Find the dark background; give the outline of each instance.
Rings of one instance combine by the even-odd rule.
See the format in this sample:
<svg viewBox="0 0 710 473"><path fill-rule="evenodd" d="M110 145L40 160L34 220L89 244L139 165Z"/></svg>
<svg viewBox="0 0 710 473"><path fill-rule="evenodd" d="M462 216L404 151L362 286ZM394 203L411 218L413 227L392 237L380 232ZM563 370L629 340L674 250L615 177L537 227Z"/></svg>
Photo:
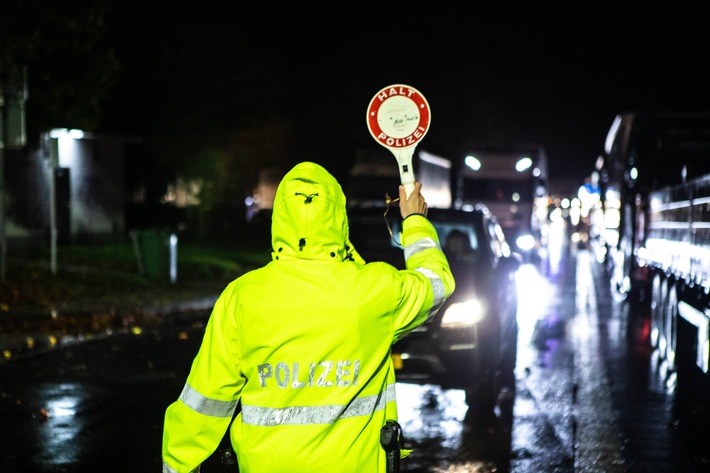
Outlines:
<svg viewBox="0 0 710 473"><path fill-rule="evenodd" d="M264 167L289 165L307 159L321 162L340 177L359 149L379 148L366 129L365 112L372 95L389 84L403 83L416 88L427 98L432 112L431 128L418 147L456 161L471 147L517 143L542 145L549 156L553 189L575 188L590 174L615 114L629 110L710 110L707 25L703 8L679 4L653 6L616 2L562 4L481 2L452 7L437 4L383 3L372 5L317 2L285 4L204 1L187 3L128 0L77 0L63 4L41 0L0 0L0 44L5 75L24 64L29 72L28 126L31 139L48 128L61 127L140 135L149 146L145 158L156 161L160 171L191 177L205 176L223 193L241 194Z"/></svg>
<svg viewBox="0 0 710 473"><path fill-rule="evenodd" d="M459 8L431 7L419 8L411 4L384 4L371 8L344 5L279 7L195 5L165 9L131 0L117 3L114 35L120 56L126 60L126 74L111 103L109 123L127 122L127 118L158 113L150 104L174 105L190 96L205 101L201 106L185 103L181 113L205 114L204 119L238 122L238 109L247 110L254 121L276 115L293 117L293 132L315 158L337 166L350 157L354 148L374 145L365 125L365 110L372 96L385 85L404 82L425 94L432 111L431 128L419 146L453 159L469 144L519 141L539 144L547 149L553 180L581 182L591 171L614 115L622 110L699 109L710 107L706 61L709 42L699 12L668 7L630 9L619 3L605 7L531 5L491 8L470 4ZM207 111L196 110L213 101L222 104Z"/></svg>

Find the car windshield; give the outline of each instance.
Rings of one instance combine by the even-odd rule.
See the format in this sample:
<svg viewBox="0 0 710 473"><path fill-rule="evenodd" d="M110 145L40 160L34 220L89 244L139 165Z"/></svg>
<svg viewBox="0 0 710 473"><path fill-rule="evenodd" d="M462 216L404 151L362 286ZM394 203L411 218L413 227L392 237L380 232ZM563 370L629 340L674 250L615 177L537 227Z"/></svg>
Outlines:
<svg viewBox="0 0 710 473"><path fill-rule="evenodd" d="M464 226L448 223L444 224L433 222L439 236L442 247L446 250L453 252L472 252L478 249L479 246L477 237L471 226Z"/></svg>
<svg viewBox="0 0 710 473"><path fill-rule="evenodd" d="M383 218L384 211L377 209L369 209L365 212L353 211L350 217L350 235L352 243L366 261L386 261L398 267L403 267L404 263L400 239L401 221L397 212L390 212L387 217ZM436 229L443 250L450 256L454 256L458 259L475 260L477 255L484 251L486 243L480 215L473 213L462 214L434 209L430 209L428 217ZM390 238L388 224L393 234Z"/></svg>

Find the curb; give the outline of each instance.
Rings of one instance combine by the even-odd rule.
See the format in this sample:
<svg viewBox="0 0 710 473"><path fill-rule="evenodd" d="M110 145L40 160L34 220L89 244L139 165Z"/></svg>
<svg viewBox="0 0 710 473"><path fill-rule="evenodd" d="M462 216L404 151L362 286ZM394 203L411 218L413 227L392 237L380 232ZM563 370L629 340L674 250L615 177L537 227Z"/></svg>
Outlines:
<svg viewBox="0 0 710 473"><path fill-rule="evenodd" d="M6 326L0 325L0 364L33 355L44 353L50 350L128 331L138 334L147 326L160 324L173 316L182 315L202 316L210 312L219 295L201 297L190 300L158 304L114 306L98 305L91 306L85 302L81 304L71 304L62 309L17 308L3 314Z"/></svg>

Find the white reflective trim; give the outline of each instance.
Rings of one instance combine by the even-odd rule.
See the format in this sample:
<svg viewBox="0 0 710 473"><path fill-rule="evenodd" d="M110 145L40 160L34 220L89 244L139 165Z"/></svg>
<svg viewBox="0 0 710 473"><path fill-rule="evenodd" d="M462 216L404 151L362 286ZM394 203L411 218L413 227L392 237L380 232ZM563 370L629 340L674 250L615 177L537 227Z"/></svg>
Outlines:
<svg viewBox="0 0 710 473"><path fill-rule="evenodd" d="M415 270L426 276L430 281L434 295L434 300L432 306L427 315L427 320L431 320L445 302L445 290L443 282L438 275L429 269L425 268L416 268ZM405 261L412 256L427 249L434 248L441 250L440 246L433 238L427 237L418 240L404 248Z"/></svg>
<svg viewBox="0 0 710 473"><path fill-rule="evenodd" d="M168 464L163 463L162 466L162 473L179 473L175 470L167 465ZM200 471L200 466L199 466L189 472L192 473L199 473Z"/></svg>
<svg viewBox="0 0 710 473"><path fill-rule="evenodd" d="M331 424L342 418L370 415L377 411L385 409L386 402L396 400L396 394L394 384L390 384L384 393L357 398L348 405L302 406L296 406L284 408L272 408L253 406L242 404L241 410L242 422L246 424L264 426L321 424Z"/></svg>
<svg viewBox="0 0 710 473"><path fill-rule="evenodd" d="M236 409L237 401L224 401L207 398L186 383L179 398L183 403L195 411L201 414L217 417L232 417Z"/></svg>
<svg viewBox="0 0 710 473"><path fill-rule="evenodd" d="M678 301L678 311L681 317L682 317L697 328L696 365L705 373L710 372L710 315L706 309L704 313L683 301Z"/></svg>
<svg viewBox="0 0 710 473"><path fill-rule="evenodd" d="M404 254L405 262L412 256L420 252L430 248L436 248L441 250L440 246L435 240L430 237L426 237L418 240L408 245L404 249Z"/></svg>
<svg viewBox="0 0 710 473"><path fill-rule="evenodd" d="M445 300L445 291L443 282L436 273L426 268L418 268L415 270L426 276L431 283L434 295L434 299L432 307L427 316L427 320L432 319L443 304Z"/></svg>

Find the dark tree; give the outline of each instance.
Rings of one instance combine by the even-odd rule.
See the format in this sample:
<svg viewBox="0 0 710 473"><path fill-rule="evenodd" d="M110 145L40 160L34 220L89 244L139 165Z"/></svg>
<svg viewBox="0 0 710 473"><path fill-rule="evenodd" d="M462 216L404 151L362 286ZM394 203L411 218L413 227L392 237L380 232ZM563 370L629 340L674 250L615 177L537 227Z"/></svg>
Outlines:
<svg viewBox="0 0 710 473"><path fill-rule="evenodd" d="M53 127L95 129L100 122L103 102L118 79L120 71L120 65L113 51L105 41L108 26L107 21L113 4L112 0L85 0L69 2L54 2L38 0L4 0L0 7L0 63L7 73L14 75L18 70L26 70L29 96L26 106L28 139L31 143L39 137L40 132Z"/></svg>

